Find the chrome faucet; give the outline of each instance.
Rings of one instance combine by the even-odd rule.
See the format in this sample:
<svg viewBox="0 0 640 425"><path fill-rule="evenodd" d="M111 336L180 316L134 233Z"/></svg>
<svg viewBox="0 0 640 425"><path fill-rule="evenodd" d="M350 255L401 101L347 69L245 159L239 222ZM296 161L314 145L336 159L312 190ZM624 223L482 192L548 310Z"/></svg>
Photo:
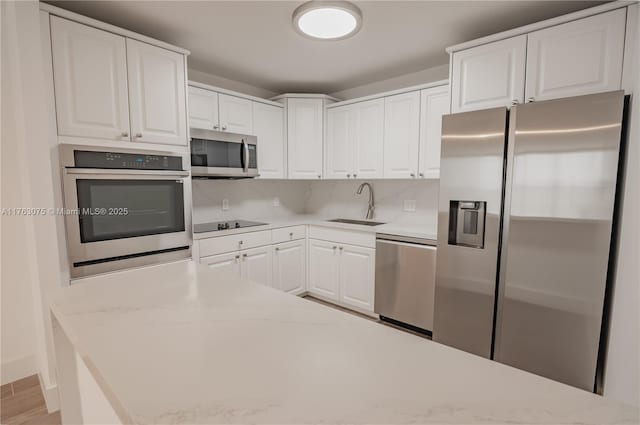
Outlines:
<svg viewBox="0 0 640 425"><path fill-rule="evenodd" d="M375 206L374 201L374 195L372 185L367 182L363 182L358 188L356 193L359 195L363 193L362 192L365 186L369 188L369 199L367 212L366 216L366 219L370 219L369 220L373 218Z"/></svg>

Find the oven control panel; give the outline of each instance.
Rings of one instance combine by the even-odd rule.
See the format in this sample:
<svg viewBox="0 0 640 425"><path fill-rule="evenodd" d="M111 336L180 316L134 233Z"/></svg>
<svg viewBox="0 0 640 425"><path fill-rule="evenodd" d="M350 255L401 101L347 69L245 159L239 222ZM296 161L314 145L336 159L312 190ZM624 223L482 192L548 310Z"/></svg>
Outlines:
<svg viewBox="0 0 640 425"><path fill-rule="evenodd" d="M178 156L140 154L136 153L108 152L90 151L74 150L74 159L75 167L82 168L117 169L165 170L183 170L182 158Z"/></svg>

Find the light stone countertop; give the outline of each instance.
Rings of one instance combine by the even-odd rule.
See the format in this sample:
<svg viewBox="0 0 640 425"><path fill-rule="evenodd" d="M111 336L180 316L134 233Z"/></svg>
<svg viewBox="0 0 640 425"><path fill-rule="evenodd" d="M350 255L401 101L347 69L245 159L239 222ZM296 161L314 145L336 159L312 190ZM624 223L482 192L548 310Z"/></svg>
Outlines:
<svg viewBox="0 0 640 425"><path fill-rule="evenodd" d="M256 423L301 424L428 423L485 424L489 423L546 424L637 424L640 420L639 409L445 346L420 337L266 287L222 274L188 260L87 278L64 290L50 308L58 322L124 421L140 424L181 424Z"/></svg>
<svg viewBox="0 0 640 425"><path fill-rule="evenodd" d="M251 232L266 230L299 225L311 225L336 228L338 229L359 231L371 233L380 233L424 239L435 241L437 240L437 233L435 225L423 225L399 223L387 223L375 226L329 222L328 219L339 218L348 218L346 217L334 217L326 218L313 215L296 215L292 217L260 219L248 219L252 221L268 223L264 225L248 227L240 229L230 229L226 230L200 233L194 233L194 240Z"/></svg>

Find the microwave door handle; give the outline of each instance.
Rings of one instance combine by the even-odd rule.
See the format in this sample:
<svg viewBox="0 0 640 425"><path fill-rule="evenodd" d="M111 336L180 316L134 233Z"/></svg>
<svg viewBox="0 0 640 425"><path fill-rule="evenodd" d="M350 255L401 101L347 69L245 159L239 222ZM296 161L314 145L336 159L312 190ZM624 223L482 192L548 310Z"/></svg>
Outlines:
<svg viewBox="0 0 640 425"><path fill-rule="evenodd" d="M246 142L242 139L243 160L243 170L246 174L248 171L249 159L249 155L248 146Z"/></svg>

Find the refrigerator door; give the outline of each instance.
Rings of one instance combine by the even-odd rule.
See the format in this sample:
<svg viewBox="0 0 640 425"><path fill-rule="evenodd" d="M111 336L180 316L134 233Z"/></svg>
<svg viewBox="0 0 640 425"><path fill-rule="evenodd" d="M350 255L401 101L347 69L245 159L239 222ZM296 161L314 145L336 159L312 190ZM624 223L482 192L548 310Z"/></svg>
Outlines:
<svg viewBox="0 0 640 425"><path fill-rule="evenodd" d="M494 317L494 306L497 276L497 266L502 200L507 114L506 107L443 116L438 228L438 247L436 275L433 339L438 342L489 358L491 354Z"/></svg>
<svg viewBox="0 0 640 425"><path fill-rule="evenodd" d="M494 357L497 361L590 391L594 389L613 220L624 102L623 91L518 105L511 110L503 235Z"/></svg>

